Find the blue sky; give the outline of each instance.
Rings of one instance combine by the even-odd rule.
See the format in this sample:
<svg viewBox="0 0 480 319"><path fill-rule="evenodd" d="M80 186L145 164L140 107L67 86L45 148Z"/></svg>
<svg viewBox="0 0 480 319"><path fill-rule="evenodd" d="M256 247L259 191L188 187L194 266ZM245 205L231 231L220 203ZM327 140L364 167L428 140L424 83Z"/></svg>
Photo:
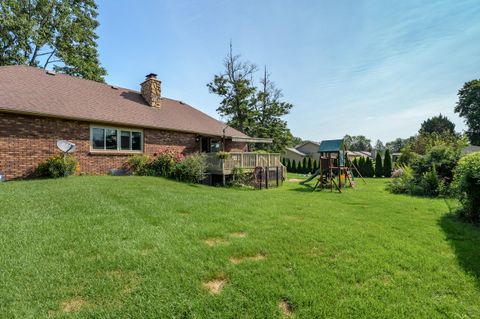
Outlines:
<svg viewBox="0 0 480 319"><path fill-rule="evenodd" d="M222 61L228 50L229 40L233 41L234 51L261 68L266 65L274 81L283 91L285 100L294 104L291 114L286 117L293 134L305 139L318 140L341 137L346 134L365 135L374 140L389 141L397 137L407 137L416 133L422 121L441 112L455 122L459 131L465 128L461 119L453 113L458 89L467 81L480 77L480 2L476 0L426 1L360 1L338 0L327 1L235 0L109 1L99 1L100 25L98 30L100 57L109 74L106 79L108 83L136 89L147 73L156 72L162 81L162 95L182 100L217 118L218 97L209 93L206 85L222 68Z"/></svg>

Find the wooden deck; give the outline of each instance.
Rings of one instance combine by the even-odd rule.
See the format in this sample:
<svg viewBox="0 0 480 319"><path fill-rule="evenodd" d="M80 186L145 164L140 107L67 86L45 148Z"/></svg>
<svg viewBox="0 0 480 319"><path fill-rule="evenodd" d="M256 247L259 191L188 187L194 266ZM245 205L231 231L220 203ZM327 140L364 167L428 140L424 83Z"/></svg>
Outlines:
<svg viewBox="0 0 480 319"><path fill-rule="evenodd" d="M232 173L233 168L238 167L248 170L252 170L257 167L283 167L281 162L279 153L271 153L267 154L247 152L231 152L229 157L226 159L220 159L216 153L207 153L207 172L213 174L228 175Z"/></svg>

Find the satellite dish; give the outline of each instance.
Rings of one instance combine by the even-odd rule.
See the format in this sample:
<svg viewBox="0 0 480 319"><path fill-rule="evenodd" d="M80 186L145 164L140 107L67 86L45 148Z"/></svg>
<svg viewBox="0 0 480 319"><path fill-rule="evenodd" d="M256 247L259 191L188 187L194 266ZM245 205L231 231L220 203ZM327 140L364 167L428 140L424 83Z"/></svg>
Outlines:
<svg viewBox="0 0 480 319"><path fill-rule="evenodd" d="M74 152L76 148L75 144L65 140L58 140L57 143L56 142L58 148L64 153L72 153Z"/></svg>

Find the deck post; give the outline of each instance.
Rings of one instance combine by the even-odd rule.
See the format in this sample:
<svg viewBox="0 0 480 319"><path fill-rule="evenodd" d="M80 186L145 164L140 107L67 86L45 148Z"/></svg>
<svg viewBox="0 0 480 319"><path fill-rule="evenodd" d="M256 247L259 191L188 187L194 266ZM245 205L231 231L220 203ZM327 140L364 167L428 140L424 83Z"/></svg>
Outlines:
<svg viewBox="0 0 480 319"><path fill-rule="evenodd" d="M279 187L279 168L280 167L276 166L276 186Z"/></svg>
<svg viewBox="0 0 480 319"><path fill-rule="evenodd" d="M269 168L268 165L265 169L265 186L267 190L269 187Z"/></svg>

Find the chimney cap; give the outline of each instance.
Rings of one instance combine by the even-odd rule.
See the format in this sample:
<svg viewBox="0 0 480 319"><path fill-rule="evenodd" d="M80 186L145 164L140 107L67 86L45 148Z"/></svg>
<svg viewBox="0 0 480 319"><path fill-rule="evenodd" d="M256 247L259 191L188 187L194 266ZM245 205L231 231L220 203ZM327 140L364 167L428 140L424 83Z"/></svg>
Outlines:
<svg viewBox="0 0 480 319"><path fill-rule="evenodd" d="M146 75L147 80L149 78L156 78L157 76L158 75L154 73L150 73Z"/></svg>

